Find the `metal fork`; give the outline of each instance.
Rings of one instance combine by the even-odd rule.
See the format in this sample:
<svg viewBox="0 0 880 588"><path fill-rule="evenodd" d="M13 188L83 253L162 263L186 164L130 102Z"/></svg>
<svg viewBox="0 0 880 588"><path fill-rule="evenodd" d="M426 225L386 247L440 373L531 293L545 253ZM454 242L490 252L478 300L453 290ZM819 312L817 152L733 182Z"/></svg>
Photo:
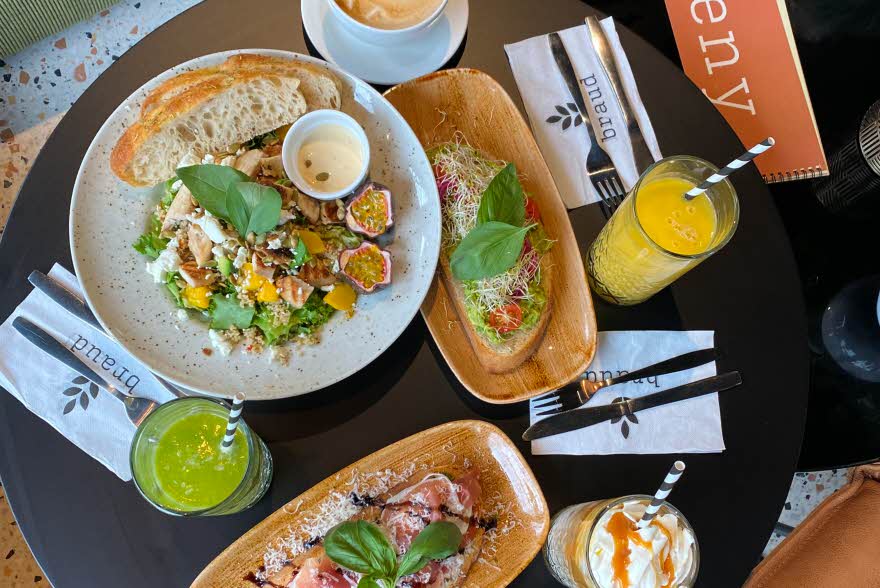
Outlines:
<svg viewBox="0 0 880 588"><path fill-rule="evenodd" d="M85 303L55 279L35 269L28 277L28 281L36 288L72 315L113 339L113 336L105 330ZM176 397L184 397L188 395L163 378L154 373L155 379Z"/></svg>
<svg viewBox="0 0 880 588"><path fill-rule="evenodd" d="M120 392L112 385L95 372L70 350L47 332L22 316L18 316L13 321L12 326L33 344L54 358L62 362L103 389L122 402L125 406L127 417L135 426L139 426L144 419L160 405L156 402L145 398L126 395Z"/></svg>
<svg viewBox="0 0 880 588"><path fill-rule="evenodd" d="M534 408L546 408L547 410L536 414L539 416L561 412L576 408L588 402L601 389L621 383L633 381L652 376L657 376L693 368L714 361L718 356L717 349L712 348L686 353L660 362L616 377L611 377L601 380L591 381L586 376L559 389L534 399L538 404L533 404Z"/></svg>
<svg viewBox="0 0 880 588"><path fill-rule="evenodd" d="M597 140L586 105L584 94L577 77L570 59L558 33L553 32L548 35L551 52L581 117L587 129L590 142L590 149L587 157L586 168L588 178L601 199L600 204L604 215L609 218L624 199L626 193L619 175L610 157Z"/></svg>

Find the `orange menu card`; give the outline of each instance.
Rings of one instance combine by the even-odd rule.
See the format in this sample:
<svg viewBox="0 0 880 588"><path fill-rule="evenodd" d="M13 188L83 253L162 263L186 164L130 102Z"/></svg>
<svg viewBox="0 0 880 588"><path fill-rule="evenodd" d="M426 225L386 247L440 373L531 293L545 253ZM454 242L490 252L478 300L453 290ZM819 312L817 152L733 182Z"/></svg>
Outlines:
<svg viewBox="0 0 880 588"><path fill-rule="evenodd" d="M755 160L766 182L774 182L828 175L828 167L793 36L784 0L665 0L685 73L706 95L726 119L747 148L771 135L776 140L775 147Z"/></svg>

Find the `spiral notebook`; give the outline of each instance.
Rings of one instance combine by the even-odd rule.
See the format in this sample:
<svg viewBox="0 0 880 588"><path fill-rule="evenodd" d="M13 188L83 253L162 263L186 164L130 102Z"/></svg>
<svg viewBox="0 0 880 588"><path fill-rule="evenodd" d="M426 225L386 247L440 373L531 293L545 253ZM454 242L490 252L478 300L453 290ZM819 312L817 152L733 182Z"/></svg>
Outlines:
<svg viewBox="0 0 880 588"><path fill-rule="evenodd" d="M800 62L784 0L665 0L684 71L719 110L746 146L751 146L771 135L776 141L776 147L754 160L767 183L817 177L828 175L828 167Z"/></svg>

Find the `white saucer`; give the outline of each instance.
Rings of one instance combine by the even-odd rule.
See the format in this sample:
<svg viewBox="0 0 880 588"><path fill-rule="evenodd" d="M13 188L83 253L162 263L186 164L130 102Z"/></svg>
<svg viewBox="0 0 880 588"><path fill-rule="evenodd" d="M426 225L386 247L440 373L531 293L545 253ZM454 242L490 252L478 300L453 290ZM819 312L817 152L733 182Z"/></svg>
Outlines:
<svg viewBox="0 0 880 588"><path fill-rule="evenodd" d="M450 0L440 19L416 41L390 46L373 45L357 39L345 30L331 11L327 3L335 0L301 0L302 19L308 38L323 58L369 83L390 86L436 71L453 56L461 44L467 29L469 10L468 0Z"/></svg>

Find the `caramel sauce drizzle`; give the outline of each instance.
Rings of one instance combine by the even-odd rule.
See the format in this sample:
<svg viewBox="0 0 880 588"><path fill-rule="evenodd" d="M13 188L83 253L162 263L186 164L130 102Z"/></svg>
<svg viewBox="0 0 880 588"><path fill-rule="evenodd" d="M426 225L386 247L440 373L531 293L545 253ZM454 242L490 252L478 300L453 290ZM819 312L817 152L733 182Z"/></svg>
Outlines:
<svg viewBox="0 0 880 588"><path fill-rule="evenodd" d="M628 588L630 584L628 573L631 553L630 542L649 550L653 555L653 546L651 542L644 539L638 532L637 524L629 518L622 512L616 512L611 517L607 525L607 529L614 541L614 552L612 558L612 568L615 585L624 588ZM662 564L662 570L669 583L662 588L670 588L675 576L675 571L671 556L672 548L672 535L662 524L655 520L650 525L657 528L666 536L668 543L667 554Z"/></svg>

